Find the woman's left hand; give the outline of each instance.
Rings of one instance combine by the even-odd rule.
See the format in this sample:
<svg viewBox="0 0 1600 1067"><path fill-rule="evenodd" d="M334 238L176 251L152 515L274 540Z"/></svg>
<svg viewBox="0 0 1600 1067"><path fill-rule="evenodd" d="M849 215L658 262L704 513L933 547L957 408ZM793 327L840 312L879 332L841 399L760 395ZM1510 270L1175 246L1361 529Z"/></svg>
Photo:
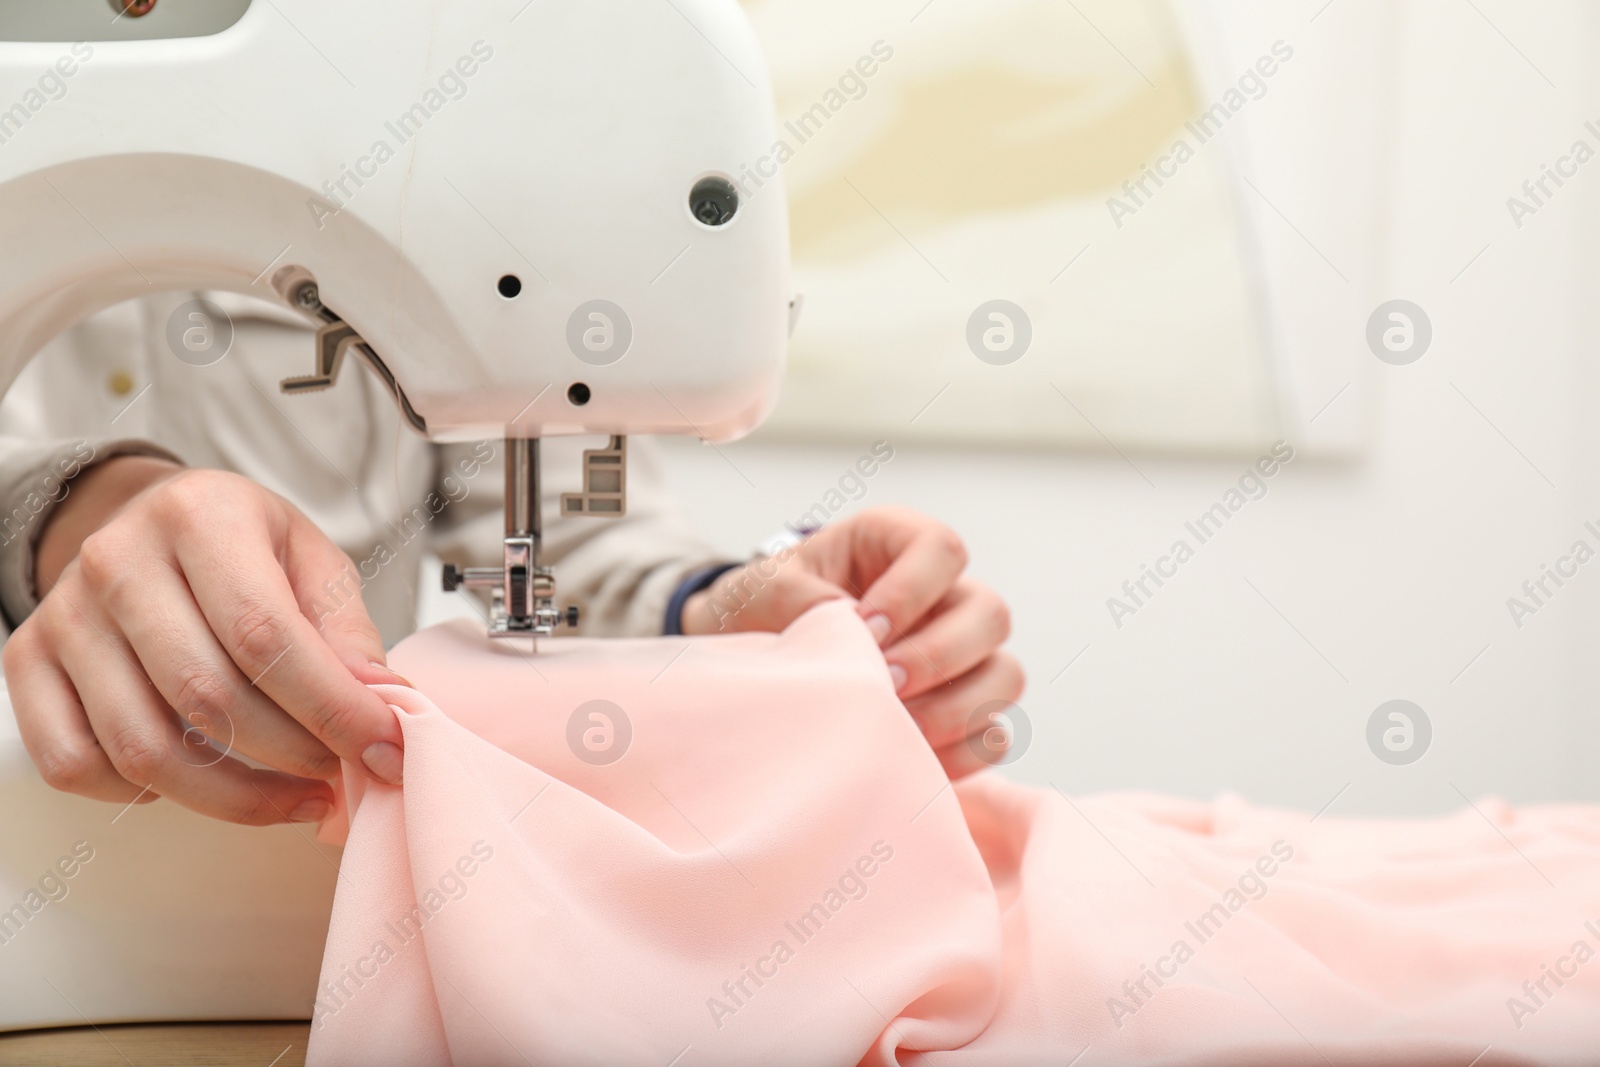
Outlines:
<svg viewBox="0 0 1600 1067"><path fill-rule="evenodd" d="M684 606L681 626L686 635L744 631L780 631L814 605L829 599L850 598L882 649L895 689L953 780L1000 761L1006 750L991 718L978 710L992 701L1013 702L1021 695L1025 680L1020 663L1000 647L1010 634L1009 608L994 591L965 575L966 549L957 533L928 516L903 508L883 507L865 510L822 529L792 551L749 563L720 577L711 587L692 596Z"/></svg>

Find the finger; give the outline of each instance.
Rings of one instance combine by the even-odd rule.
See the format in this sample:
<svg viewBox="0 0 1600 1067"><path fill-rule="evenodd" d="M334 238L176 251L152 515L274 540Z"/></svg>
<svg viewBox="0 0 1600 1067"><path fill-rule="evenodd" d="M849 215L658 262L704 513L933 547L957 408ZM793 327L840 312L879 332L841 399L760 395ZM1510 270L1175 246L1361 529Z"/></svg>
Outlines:
<svg viewBox="0 0 1600 1067"><path fill-rule="evenodd" d="M350 558L298 511L288 515L291 526L285 571L303 614L312 621L332 649L356 679L364 684L397 684L413 687L408 679L388 667L381 635L363 604L361 578Z"/></svg>
<svg viewBox="0 0 1600 1067"><path fill-rule="evenodd" d="M299 511L288 511L284 571L302 615L311 620L330 648L353 674L375 668L379 676L372 680L391 683L397 676L386 667L386 655L381 636L364 605L361 577L350 558Z"/></svg>
<svg viewBox="0 0 1600 1067"><path fill-rule="evenodd" d="M102 801L125 804L138 798L145 802L157 799L155 792L143 793L118 773L95 737L77 693L64 671L34 643L32 631L20 630L8 640L5 650L5 677L20 734L26 750L47 784L60 791ZM39 620L30 619L37 631Z"/></svg>
<svg viewBox="0 0 1600 1067"><path fill-rule="evenodd" d="M978 709L994 701L1017 702L1025 687L1025 676L1019 661L1009 653L998 652L950 685L938 688L906 702L906 708L931 746L937 749L962 740L988 727L991 721L978 716Z"/></svg>
<svg viewBox="0 0 1600 1067"><path fill-rule="evenodd" d="M994 653L1010 634L1009 610L1003 600L988 587L969 579L959 582L914 631L893 642L883 654L902 698L909 698L952 683Z"/></svg>
<svg viewBox="0 0 1600 1067"><path fill-rule="evenodd" d="M780 632L816 604L849 596L840 586L819 576L807 568L796 552L753 561L718 578L706 591L707 595L685 606L693 617L685 620L684 632L689 633L743 632L747 631Z"/></svg>
<svg viewBox="0 0 1600 1067"><path fill-rule="evenodd" d="M859 553L862 562L871 563L873 556L888 562L860 596L859 612L884 646L910 632L931 608L951 590L967 563L966 549L958 536L947 527L921 516L902 517L893 512L889 522L861 522L859 536L863 541ZM874 621L880 615L885 622Z"/></svg>
<svg viewBox="0 0 1600 1067"><path fill-rule="evenodd" d="M1010 745L1009 738L998 740L993 748L983 748L969 738L935 749L935 754L949 779L955 781L998 764Z"/></svg>
<svg viewBox="0 0 1600 1067"><path fill-rule="evenodd" d="M151 790L203 815L245 825L321 821L332 809L332 790L327 783L252 768L186 734L153 685L131 662L132 649L113 635L93 632L71 636L62 645L62 663L77 690L99 743L119 775L135 788Z"/></svg>
<svg viewBox="0 0 1600 1067"><path fill-rule="evenodd" d="M273 534L287 542L289 521L282 515L266 515L263 522L234 524L224 538L179 537L177 546L179 562L207 623L245 677L343 759L362 766L378 780L398 783L402 774L401 735L397 719L384 702L361 682L303 611L277 554ZM286 544L285 557L295 554Z"/></svg>
<svg viewBox="0 0 1600 1067"><path fill-rule="evenodd" d="M213 740L262 763L300 777L328 779L339 770L338 756L246 679L216 639L183 578L163 562L143 566L136 581L108 590L103 603L131 648L137 663L178 717L183 730L198 729Z"/></svg>

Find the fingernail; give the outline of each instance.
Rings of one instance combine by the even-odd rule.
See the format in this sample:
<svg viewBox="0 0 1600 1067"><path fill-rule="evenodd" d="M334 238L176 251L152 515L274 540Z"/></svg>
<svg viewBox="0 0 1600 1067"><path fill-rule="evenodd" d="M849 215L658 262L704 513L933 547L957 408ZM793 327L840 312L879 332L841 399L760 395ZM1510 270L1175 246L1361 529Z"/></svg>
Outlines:
<svg viewBox="0 0 1600 1067"><path fill-rule="evenodd" d="M290 821L296 823L319 823L328 817L332 809L331 804L326 800L314 798L303 801L293 809L289 816Z"/></svg>
<svg viewBox="0 0 1600 1067"><path fill-rule="evenodd" d="M897 694L904 688L907 680L907 672L903 667L897 664L891 664L888 668L889 673L894 689Z"/></svg>
<svg viewBox="0 0 1600 1067"><path fill-rule="evenodd" d="M882 646L888 638L891 631L891 625L887 617L881 614L874 614L866 619L865 625L878 645Z"/></svg>
<svg viewBox="0 0 1600 1067"><path fill-rule="evenodd" d="M376 661L370 661L369 666L377 670L381 671L395 679L400 683L409 688L415 688L414 684L404 676L393 670L384 663Z"/></svg>
<svg viewBox="0 0 1600 1067"><path fill-rule="evenodd" d="M391 742L381 741L369 746L362 754L362 762L370 773L384 782L397 785L402 782L403 754L400 747Z"/></svg>

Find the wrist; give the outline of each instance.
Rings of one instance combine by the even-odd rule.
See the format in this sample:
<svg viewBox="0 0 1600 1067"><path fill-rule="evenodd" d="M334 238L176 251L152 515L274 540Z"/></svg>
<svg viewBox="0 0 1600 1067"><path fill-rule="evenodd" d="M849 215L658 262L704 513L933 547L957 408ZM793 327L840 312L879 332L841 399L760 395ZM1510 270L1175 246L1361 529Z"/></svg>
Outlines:
<svg viewBox="0 0 1600 1067"><path fill-rule="evenodd" d="M665 633L692 636L715 632L718 628L713 617L711 591L715 583L726 575L741 568L743 563L725 563L704 569L689 576L679 587L668 606Z"/></svg>
<svg viewBox="0 0 1600 1067"><path fill-rule="evenodd" d="M168 460L150 456L128 455L113 458L93 465L68 482L66 495L54 509L40 532L34 555L35 584L38 589L48 590L76 556L84 540L103 526L127 503L146 489L183 471L185 467Z"/></svg>
<svg viewBox="0 0 1600 1067"><path fill-rule="evenodd" d="M686 635L697 636L710 632L709 615L710 594L708 590L702 590L693 594L684 602L681 612L680 632Z"/></svg>

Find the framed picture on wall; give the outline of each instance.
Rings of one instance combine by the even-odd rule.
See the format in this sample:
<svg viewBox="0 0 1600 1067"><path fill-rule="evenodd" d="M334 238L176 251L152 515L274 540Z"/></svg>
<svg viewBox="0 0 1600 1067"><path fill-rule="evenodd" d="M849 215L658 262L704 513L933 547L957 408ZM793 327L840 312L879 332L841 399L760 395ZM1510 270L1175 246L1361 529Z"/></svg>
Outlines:
<svg viewBox="0 0 1600 1067"><path fill-rule="evenodd" d="M1228 4L937 0L887 10L834 0L753 0L747 5L766 47L777 93L781 140L739 177L753 195L781 168L791 204L796 288L805 298L783 399L762 437L853 440L892 432L899 440L1021 447L1183 453L1247 452L1306 425L1286 321L1268 278L1282 222L1252 171L1264 152L1256 130L1270 128L1277 97L1305 101L1307 83L1325 77L1292 32L1305 16ZM1377 234L1365 216L1353 229Z"/></svg>

